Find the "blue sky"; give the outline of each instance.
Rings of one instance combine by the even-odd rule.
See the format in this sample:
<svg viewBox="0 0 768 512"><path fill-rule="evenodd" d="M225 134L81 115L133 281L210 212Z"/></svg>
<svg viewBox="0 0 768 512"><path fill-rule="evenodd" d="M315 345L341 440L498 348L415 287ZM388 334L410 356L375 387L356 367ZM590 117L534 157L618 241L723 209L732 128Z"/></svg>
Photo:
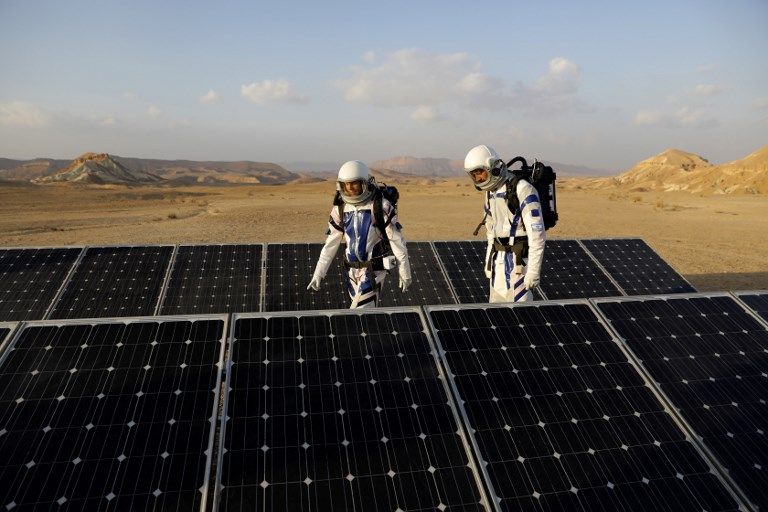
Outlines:
<svg viewBox="0 0 768 512"><path fill-rule="evenodd" d="M531 2L218 2L49 2L0 0L0 157L29 158L40 156L70 158L88 150L145 158L328 162L358 159L369 161L400 155L462 159L469 147L481 143L494 145L501 153L620 170L672 146L696 153L716 163L737 159L768 143L768 1L743 1Z"/></svg>

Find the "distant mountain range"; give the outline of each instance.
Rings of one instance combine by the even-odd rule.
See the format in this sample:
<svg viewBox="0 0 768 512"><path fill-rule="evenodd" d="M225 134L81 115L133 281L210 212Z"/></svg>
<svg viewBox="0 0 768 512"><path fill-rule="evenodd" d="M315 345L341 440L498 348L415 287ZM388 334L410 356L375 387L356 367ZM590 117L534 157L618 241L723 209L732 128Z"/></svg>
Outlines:
<svg viewBox="0 0 768 512"><path fill-rule="evenodd" d="M452 177L465 175L462 160L453 160L442 158L418 158L407 156L399 156L387 160L372 162L371 167L390 169L398 172L428 177ZM603 176L613 174L610 171L543 160L544 163L553 167L559 176L565 177L570 176ZM532 159L528 162L532 164Z"/></svg>

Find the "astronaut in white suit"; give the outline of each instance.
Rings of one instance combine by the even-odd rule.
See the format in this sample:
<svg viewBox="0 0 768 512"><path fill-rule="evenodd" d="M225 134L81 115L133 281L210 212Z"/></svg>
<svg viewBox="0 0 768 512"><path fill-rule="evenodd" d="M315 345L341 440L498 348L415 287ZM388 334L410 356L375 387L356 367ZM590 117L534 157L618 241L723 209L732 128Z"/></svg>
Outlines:
<svg viewBox="0 0 768 512"><path fill-rule="evenodd" d="M348 292L351 299L351 309L366 307L375 307L378 296L389 269L398 268L400 289L404 292L411 286L412 278L405 238L402 233L395 206L383 197L370 177L369 169L362 161L348 161L340 168L336 188L343 203L333 207L330 214L326 241L322 249L311 280L307 289L319 290L321 283L327 272L343 239L347 242L343 265L348 269L345 277ZM376 201L380 201L382 218L377 223L375 211ZM382 234L383 230L386 234L386 239Z"/></svg>
<svg viewBox="0 0 768 512"><path fill-rule="evenodd" d="M477 189L485 192L485 225L488 242L484 265L486 277L490 280L490 291L489 302L510 302L529 301L533 299L532 290L539 285L546 237L546 233L537 191L533 185L524 179L516 178L508 170L506 165L493 148L482 144L471 149L465 157L464 167ZM507 196L510 192L516 194L520 205L518 211L510 211Z"/></svg>

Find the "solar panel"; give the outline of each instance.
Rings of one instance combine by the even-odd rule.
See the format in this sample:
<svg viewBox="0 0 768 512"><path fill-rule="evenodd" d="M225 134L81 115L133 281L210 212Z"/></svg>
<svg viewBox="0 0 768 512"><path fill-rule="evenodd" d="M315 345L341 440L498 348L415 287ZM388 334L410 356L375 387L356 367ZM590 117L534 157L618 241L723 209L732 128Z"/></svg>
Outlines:
<svg viewBox="0 0 768 512"><path fill-rule="evenodd" d="M591 258L579 243L575 240L569 240L549 239L546 244L541 274L542 274L540 287L547 299L562 299L618 296L622 294L617 287L606 274Z"/></svg>
<svg viewBox="0 0 768 512"><path fill-rule="evenodd" d="M196 245L178 246L173 262L171 272L161 304L160 314L191 314L253 312L259 311L261 287L262 245L228 245Z"/></svg>
<svg viewBox="0 0 768 512"><path fill-rule="evenodd" d="M25 324L0 364L0 506L5 510L205 510L226 330L226 316L215 317L74 321L45 321Z"/></svg>
<svg viewBox="0 0 768 512"><path fill-rule="evenodd" d="M394 269L386 279L380 297L378 306L407 306L433 304L455 304L456 300L444 274L441 269L430 242L408 242L407 246L413 281L411 286L405 294L399 288L399 273Z"/></svg>
<svg viewBox="0 0 768 512"><path fill-rule="evenodd" d="M487 510L487 504L452 402L419 310L402 308L367 312L347 311L269 315L235 315L222 432L223 456L220 460L215 511L258 510L305 511Z"/></svg>
<svg viewBox="0 0 768 512"><path fill-rule="evenodd" d="M0 322L0 357L2 357L5 347L9 341L13 331L16 327L18 323L12 322Z"/></svg>
<svg viewBox="0 0 768 512"><path fill-rule="evenodd" d="M730 296L723 294L676 296L618 301L596 300L600 310L690 426L744 492L750 501L762 510L768 509L768 440L764 434L768 429L768 332L763 324L746 311Z"/></svg>
<svg viewBox="0 0 768 512"><path fill-rule="evenodd" d="M736 296L744 302L747 306L758 314L762 318L768 322L768 291L753 291L751 292L735 292Z"/></svg>
<svg viewBox="0 0 768 512"><path fill-rule="evenodd" d="M342 247L338 250L319 291L307 290L323 244L317 243L307 243L303 244L267 244L265 292L263 311L289 311L349 308L349 298L341 276L341 263Z"/></svg>
<svg viewBox="0 0 768 512"><path fill-rule="evenodd" d="M491 489L500 510L607 510L638 511L661 510L735 510L739 507L728 490L625 355L586 302L573 302L502 306L426 307L448 374Z"/></svg>
<svg viewBox="0 0 768 512"><path fill-rule="evenodd" d="M19 320L33 320L42 319L71 270L83 248L20 248L0 250L0 321Z"/></svg>
<svg viewBox="0 0 768 512"><path fill-rule="evenodd" d="M692 286L641 239L590 239L581 241L587 249L606 270L609 274L628 295L640 295L696 292L695 288Z"/></svg>
<svg viewBox="0 0 768 512"><path fill-rule="evenodd" d="M135 316L152 315L155 311L174 248L173 246L132 246L128 247L88 247L58 300L50 311L49 318L58 319Z"/></svg>

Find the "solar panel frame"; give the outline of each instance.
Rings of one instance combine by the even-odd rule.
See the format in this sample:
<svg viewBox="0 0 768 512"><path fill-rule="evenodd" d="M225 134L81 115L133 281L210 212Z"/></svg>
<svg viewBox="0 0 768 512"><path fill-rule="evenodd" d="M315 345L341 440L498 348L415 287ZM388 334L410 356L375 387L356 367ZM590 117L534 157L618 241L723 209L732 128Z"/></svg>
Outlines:
<svg viewBox="0 0 768 512"><path fill-rule="evenodd" d="M155 315L160 303L163 291L168 279L172 261L176 251L177 245L173 244L129 244L125 245L115 244L109 245L85 246L79 256L78 260L72 269L66 281L62 286L57 296L49 308L44 320L84 319L89 317L74 316L76 317L55 318L54 314L64 297L70 284L72 283L83 262L87 255L88 250L111 249L152 248L162 248L169 247L171 251L162 279L159 282L155 304L152 309L152 314L142 315L127 315L124 317L113 316L93 317L90 318L135 318Z"/></svg>
<svg viewBox="0 0 768 512"><path fill-rule="evenodd" d="M224 366L223 362L227 345L229 326L229 314L210 314L204 315L135 316L131 317L104 317L84 319L68 319L38 320L18 323L18 328L11 332L8 339L0 347L0 373L11 351L27 327L36 327L78 325L126 324L141 322L157 322L161 324L166 322L219 320L223 322L221 336L218 341L220 346L218 356L218 361L214 364L217 368L217 374L215 386L211 391L215 396L209 419L210 425L207 448L203 452L206 456L205 470L202 489L198 489L201 495L199 512L207 512L207 504L211 493L212 465L214 458L214 450L219 407L221 403L221 388L224 372Z"/></svg>
<svg viewBox="0 0 768 512"><path fill-rule="evenodd" d="M19 322L0 322L0 329L10 329L6 336L0 337L0 361L2 361L3 355L5 351L6 346L8 346L14 335Z"/></svg>
<svg viewBox="0 0 768 512"><path fill-rule="evenodd" d="M423 306L427 321L438 349L440 362L443 367L442 371L447 376L454 399L459 406L460 414L469 438L476 464L481 470L484 481L488 487L489 496L500 496L495 491L492 478L482 461L481 450L476 438L457 385L454 379L443 347L430 313L435 311L485 309L490 307L523 308L547 305L558 305L579 304L588 306L599 323L606 329L629 363L640 376L671 419L684 435L685 439L708 465L711 471L715 475L739 506L739 510L747 510L744 504L748 502L741 491L727 475L718 462L700 442L690 427L671 405L666 396L656 385L625 344L608 323L594 303L598 301L608 302L612 298L585 299L587 298L529 302L486 304L464 304L453 306ZM499 501L491 499L497 512L503 512ZM622 300L632 300L634 297L623 297ZM680 294L673 296L679 298Z"/></svg>
<svg viewBox="0 0 768 512"><path fill-rule="evenodd" d="M766 327L768 327L768 307L764 310L755 308L754 304L751 304L747 297L761 297L765 296L766 301L768 301L768 290L761 290L745 291L734 291L730 294L737 299L736 300L751 312L755 313L759 320L761 320Z"/></svg>
<svg viewBox="0 0 768 512"><path fill-rule="evenodd" d="M619 288L625 295L630 296L655 295L667 293L674 293L678 294L685 293L693 293L697 292L696 288L676 269L656 252L643 238L624 238L606 237L604 238L587 238L579 240L582 245L585 249L603 268L607 274L613 278ZM645 246L642 248L648 250L660 260L667 268L666 270L672 274L677 279L681 281L680 287L688 286L691 290L683 290L676 292L671 290L667 291L652 291L648 293L635 293L625 285L622 285L620 279L612 273L608 266L600 261L600 255L595 253L589 246L590 242L623 242L627 243L632 242L638 242ZM633 273L632 276L635 277L638 275Z"/></svg>
<svg viewBox="0 0 768 512"><path fill-rule="evenodd" d="M618 331L598 307L600 303L635 302L670 299L674 300L694 298L710 298L723 297L734 298L733 294L726 292L695 292L697 293L663 294L589 299L602 322L613 336L619 340L623 350L637 370L650 385L667 409L671 411L677 422L683 427L686 434L694 443L712 467L716 468L718 477L728 483L728 487L741 503L746 504L746 509L755 510L760 510L748 497L746 493L733 478L715 453L704 443L703 439L677 408L672 400L654 379L650 372L635 353L629 346L626 339L620 335ZM738 299L734 301L748 313L768 329L768 324Z"/></svg>
<svg viewBox="0 0 768 512"><path fill-rule="evenodd" d="M79 253L64 276L59 286L53 295L40 318L19 318L18 321L31 320L38 320L45 319L50 312L53 306L57 301L65 286L77 267L85 251L85 246L79 245L71 245L67 246L50 247L40 246L5 247L0 248L0 251L11 250L79 250Z"/></svg>
<svg viewBox="0 0 768 512"><path fill-rule="evenodd" d="M247 243L229 243L207 244L201 243L199 244L182 244L176 245L171 260L164 282L163 286L155 311L154 315L161 315L174 314L178 315L191 314L209 314L210 313L183 312L163 312L163 308L167 307L166 300L169 295L170 287L173 281L174 273L176 269L176 264L179 259L180 251L185 248L198 248L207 247L215 248L241 246L256 247L260 247L260 255L254 271L258 273L258 292L255 294L256 300L255 308L247 312L260 312L263 305L264 288L266 276L264 271L266 266L265 259L266 243L251 244ZM239 312L234 310L226 310L228 311L210 312L211 314L222 314Z"/></svg>
<svg viewBox="0 0 768 512"><path fill-rule="evenodd" d="M233 364L234 345L236 324L239 319L258 318L298 318L302 316L365 315L374 314L417 313L430 348L430 353L438 373L437 379L442 383L448 405L452 412L457 429L456 433L460 439L480 496L480 504L487 511L492 511L485 481L478 468L475 455L469 440L465 425L461 418L453 393L448 383L449 379L442 366L433 334L423 307L402 306L382 308L316 310L263 312L259 313L232 313L229 329L227 357L224 366L224 371L226 378L224 392L222 413L220 419L216 470L212 511L218 512L221 501L221 479L223 471L226 434L226 425L229 409L231 368Z"/></svg>
<svg viewBox="0 0 768 512"><path fill-rule="evenodd" d="M152 315L157 316L161 315L161 311L164 300L170 284L171 276L173 270L180 245L173 245L173 250L164 276L156 304Z"/></svg>

